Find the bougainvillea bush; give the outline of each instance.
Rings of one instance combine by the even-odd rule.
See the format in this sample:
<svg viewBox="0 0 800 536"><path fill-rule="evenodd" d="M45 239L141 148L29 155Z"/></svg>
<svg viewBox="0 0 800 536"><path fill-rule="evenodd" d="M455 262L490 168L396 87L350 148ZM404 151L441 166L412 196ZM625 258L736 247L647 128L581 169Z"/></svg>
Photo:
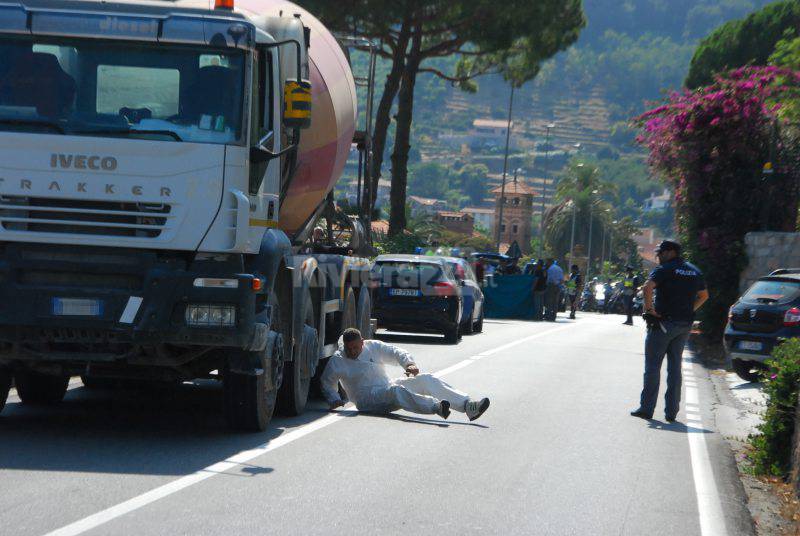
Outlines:
<svg viewBox="0 0 800 536"><path fill-rule="evenodd" d="M800 73L774 67L749 67L735 70L717 78L715 84L697 90L673 93L663 105L644 114L637 119L642 131L637 140L649 150L651 168L672 186L675 192L676 223L689 258L704 270L712 299L700 313L703 333L714 339L721 337L727 318L727 310L739 295L739 275L746 265L744 237L747 232L759 230L794 231L798 205L798 179L800 175L800 152L793 133L796 129L781 117L781 103L796 99L800 88ZM766 163L772 163L773 173L764 173Z"/></svg>

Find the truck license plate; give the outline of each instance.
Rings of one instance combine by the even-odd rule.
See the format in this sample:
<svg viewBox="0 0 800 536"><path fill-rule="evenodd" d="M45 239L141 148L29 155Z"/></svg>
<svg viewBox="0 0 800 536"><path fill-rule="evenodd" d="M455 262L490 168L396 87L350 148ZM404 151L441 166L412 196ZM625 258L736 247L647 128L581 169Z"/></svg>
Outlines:
<svg viewBox="0 0 800 536"><path fill-rule="evenodd" d="M743 350L757 351L761 351L763 348L763 343L759 342L751 341L739 341L739 348Z"/></svg>
<svg viewBox="0 0 800 536"><path fill-rule="evenodd" d="M420 295L420 291L413 289L390 289L389 296L397 296L416 297Z"/></svg>
<svg viewBox="0 0 800 536"><path fill-rule="evenodd" d="M103 302L98 299L52 298L52 314L55 316L101 316L103 312Z"/></svg>

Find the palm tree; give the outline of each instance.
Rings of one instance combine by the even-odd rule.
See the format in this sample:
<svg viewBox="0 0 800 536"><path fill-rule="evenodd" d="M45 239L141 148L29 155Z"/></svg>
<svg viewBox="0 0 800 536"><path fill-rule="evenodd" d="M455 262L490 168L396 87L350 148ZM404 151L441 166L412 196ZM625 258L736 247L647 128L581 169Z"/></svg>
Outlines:
<svg viewBox="0 0 800 536"><path fill-rule="evenodd" d="M602 180L598 167L576 162L572 162L559 182L556 194L557 203L545 215L545 240L548 248L560 257L569 256L570 244L572 240L572 230L573 212L575 220L575 239L574 244L586 253L588 249L590 227L592 233L593 257L599 257L604 231L610 225L612 208L602 197L615 194L614 186Z"/></svg>

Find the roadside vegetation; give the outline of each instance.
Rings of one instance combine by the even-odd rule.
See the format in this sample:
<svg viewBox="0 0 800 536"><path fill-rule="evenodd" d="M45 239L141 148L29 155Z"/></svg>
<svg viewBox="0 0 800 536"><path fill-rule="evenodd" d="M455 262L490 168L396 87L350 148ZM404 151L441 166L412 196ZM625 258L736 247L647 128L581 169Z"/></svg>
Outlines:
<svg viewBox="0 0 800 536"><path fill-rule="evenodd" d="M765 373L764 390L768 398L768 402L763 422L758 428L760 434L751 436L750 441L752 448L750 455L753 471L757 474L787 478L792 468L792 450L794 442L797 403L800 392L800 340L792 339L778 346L773 353L773 359L767 362L770 370Z"/></svg>

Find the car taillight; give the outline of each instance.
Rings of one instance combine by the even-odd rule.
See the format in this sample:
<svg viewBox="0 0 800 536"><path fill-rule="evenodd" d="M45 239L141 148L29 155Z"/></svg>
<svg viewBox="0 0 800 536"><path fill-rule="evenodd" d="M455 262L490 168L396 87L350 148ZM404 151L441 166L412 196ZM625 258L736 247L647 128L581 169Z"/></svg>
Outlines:
<svg viewBox="0 0 800 536"><path fill-rule="evenodd" d="M800 308L795 307L790 309L785 313L784 320L784 326L791 327L800 326Z"/></svg>
<svg viewBox="0 0 800 536"><path fill-rule="evenodd" d="M456 287L453 283L449 282L437 282L433 284L433 289L436 296L452 296L456 294Z"/></svg>

